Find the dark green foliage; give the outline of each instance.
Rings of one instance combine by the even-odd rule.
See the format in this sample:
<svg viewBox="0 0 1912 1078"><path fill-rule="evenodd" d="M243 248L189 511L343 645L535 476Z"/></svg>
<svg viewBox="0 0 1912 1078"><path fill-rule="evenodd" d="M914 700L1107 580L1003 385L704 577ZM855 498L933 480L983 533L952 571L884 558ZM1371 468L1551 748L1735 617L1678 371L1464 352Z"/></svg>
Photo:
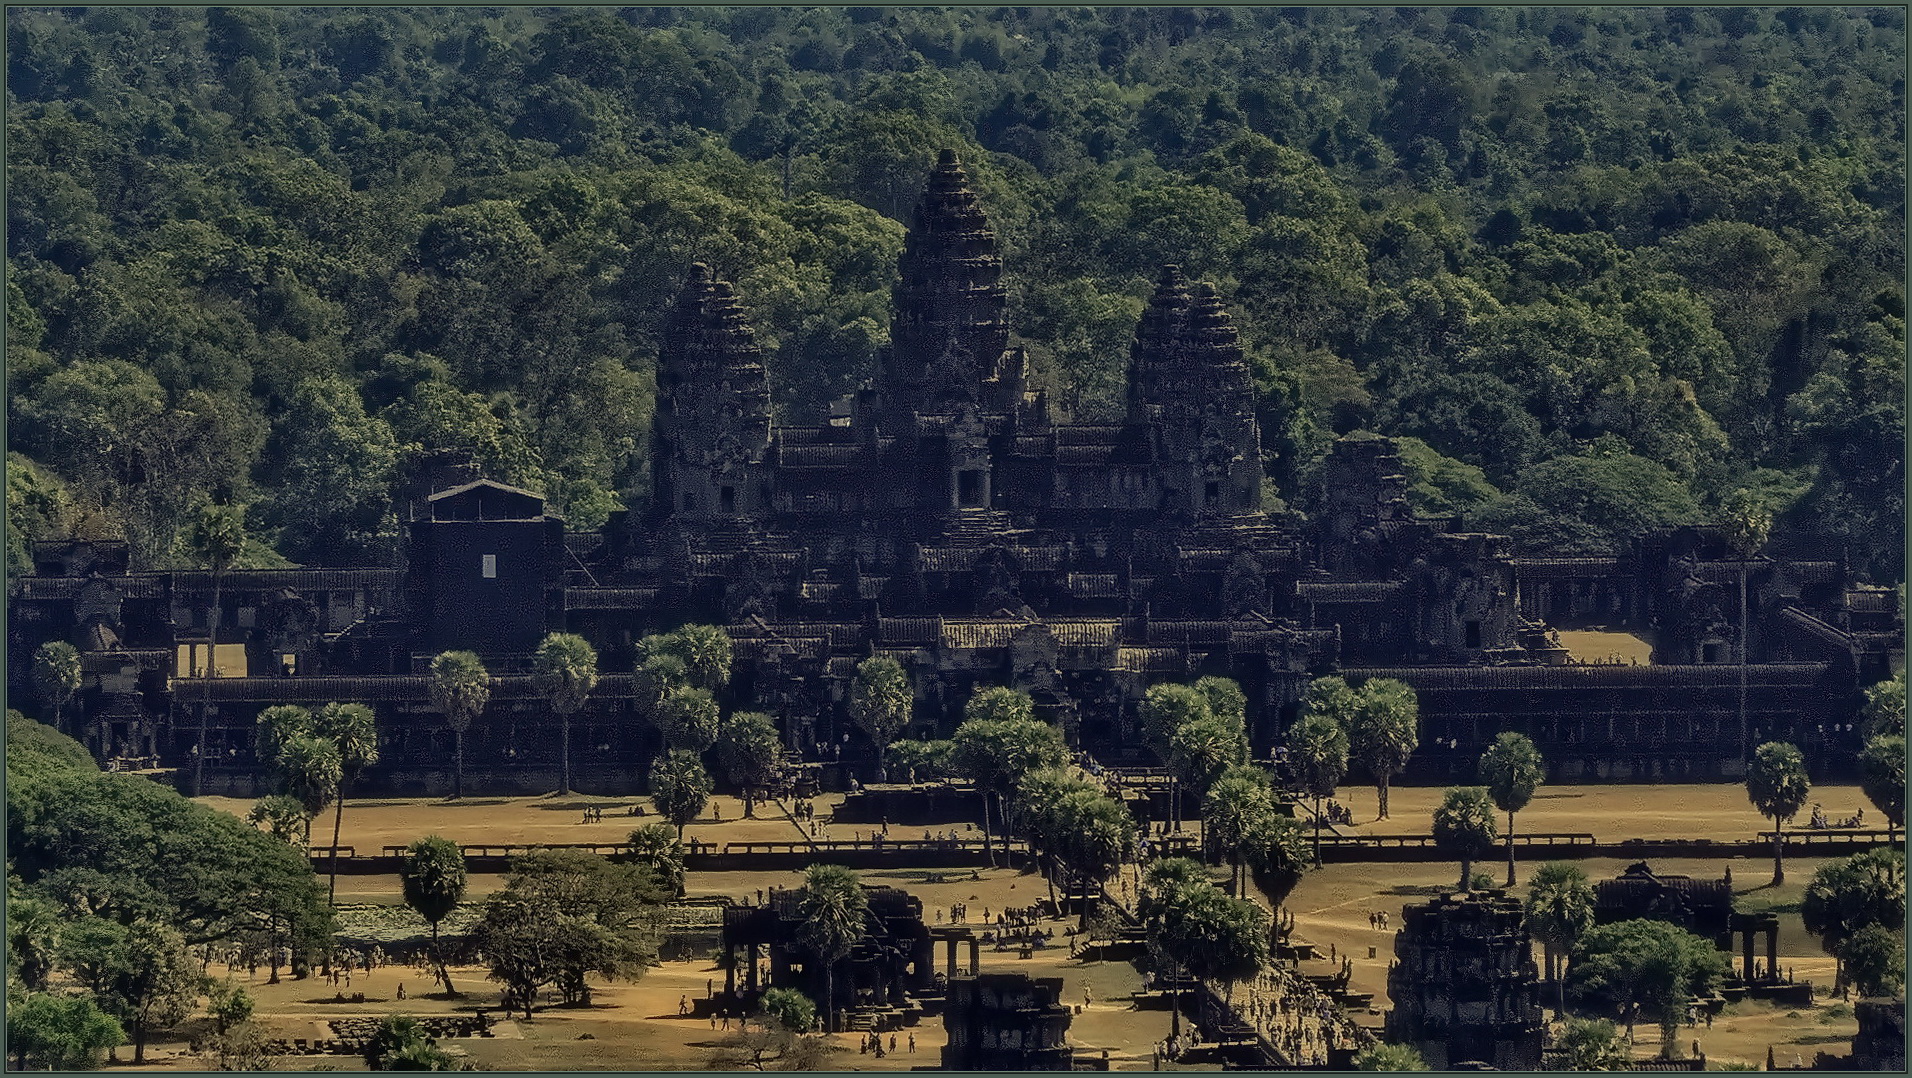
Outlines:
<svg viewBox="0 0 1912 1078"><path fill-rule="evenodd" d="M1586 1004L1609 1010L1631 1030L1638 1019L1659 1023L1668 1044L1677 1033L1690 998L1707 995L1728 969L1728 958L1709 941L1663 921L1632 920L1595 928L1583 934L1573 948L1567 979L1569 996Z"/></svg>
<svg viewBox="0 0 1912 1078"><path fill-rule="evenodd" d="M7 764L10 774L16 770L74 770L96 772L98 767L91 755L80 743L49 726L26 718L17 710L7 709L5 731Z"/></svg>
<svg viewBox="0 0 1912 1078"><path fill-rule="evenodd" d="M315 941L331 930L320 885L302 854L230 815L190 802L171 790L136 776L70 771L38 781L19 782L9 752L8 845L17 872L27 883L54 879L65 866L84 865L104 879L132 881L141 894L156 896L165 904L164 922L177 927L191 944L251 931L290 931L297 941ZM123 906L131 914L141 911L151 899Z"/></svg>
<svg viewBox="0 0 1912 1078"><path fill-rule="evenodd" d="M14 1058L15 1068L66 1071L97 1068L105 1051L124 1042L125 1036L119 1021L103 1011L90 996L34 993L9 1006L6 1025L8 1051Z"/></svg>
<svg viewBox="0 0 1912 1078"><path fill-rule="evenodd" d="M1128 335L1158 261L1217 278L1259 366L1269 459L1284 500L1307 507L1306 470L1330 434L1364 427L1425 440L1406 456L1423 509L1472 514L1529 542L1610 548L1638 526L1708 512L1761 467L1801 478L1800 498L1775 520L1775 541L1841 545L1878 580L1903 576L1903 32L1867 9L1707 12L1634 7L1539 15L1483 9L1063 9L716 9L678 11L393 9L9 10L7 389L22 481L9 468L8 516L26 539L85 525L163 561L199 504L249 504L252 533L300 560L364 555L395 528L391 481L401 463L428 449L469 448L489 476L542 489L581 527L646 499L657 321L692 260L733 279L764 344L777 408L807 423L869 375L892 316L886 305L903 229L935 149L959 149L1002 236L1018 330L1050 398L1085 418L1117 410Z"/></svg>

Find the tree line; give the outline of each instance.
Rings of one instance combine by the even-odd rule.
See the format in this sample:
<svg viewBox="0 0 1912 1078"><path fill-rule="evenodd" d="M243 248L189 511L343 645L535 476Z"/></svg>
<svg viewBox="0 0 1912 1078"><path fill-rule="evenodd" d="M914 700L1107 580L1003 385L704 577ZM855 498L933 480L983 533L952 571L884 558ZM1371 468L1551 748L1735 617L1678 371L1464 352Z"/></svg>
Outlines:
<svg viewBox="0 0 1912 1078"><path fill-rule="evenodd" d="M1365 429L1405 437L1415 507L1512 534L1525 549L1610 550L1641 529L1716 517L1734 497L1758 503L1787 549L1842 548L1880 583L1903 579L1903 13L1890 9L1063 9L187 10L66 8L8 12L8 572L22 572L32 538L126 536L147 565L195 564L184 531L204 502L236 507L246 535L236 566L377 559L395 531L393 489L411 461L434 449L469 449L492 478L538 488L579 529L646 501L659 318L693 260L733 280L764 345L779 416L810 423L869 375L886 340L903 224L938 148L960 150L1000 235L1015 330L1051 400L1076 419L1119 412L1128 341L1160 263L1181 263L1228 295L1256 374L1267 475L1289 509L1311 511L1318 462L1332 436Z"/></svg>

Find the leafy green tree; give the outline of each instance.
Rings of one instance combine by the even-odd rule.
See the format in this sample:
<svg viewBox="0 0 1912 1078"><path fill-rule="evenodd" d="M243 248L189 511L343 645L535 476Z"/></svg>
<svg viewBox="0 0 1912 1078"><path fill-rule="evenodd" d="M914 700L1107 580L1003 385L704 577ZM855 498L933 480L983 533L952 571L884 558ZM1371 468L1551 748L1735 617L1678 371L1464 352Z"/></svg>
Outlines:
<svg viewBox="0 0 1912 1078"><path fill-rule="evenodd" d="M30 780L13 768L17 750L9 744L9 851L15 871L29 884L48 881L77 864L91 865L103 880L135 882L142 896L129 907L134 913L165 920L195 945L241 933L284 934L301 947L324 940L331 933L331 914L306 857L232 815L194 803L174 791L138 776L73 769L58 775ZM154 902L164 904L148 914Z"/></svg>
<svg viewBox="0 0 1912 1078"><path fill-rule="evenodd" d="M1491 850L1495 840L1494 806L1489 791L1481 787L1460 787L1447 790L1432 816L1432 833L1437 846L1455 855L1461 864L1459 889L1470 890L1473 886L1471 866L1474 859L1485 856Z"/></svg>
<svg viewBox="0 0 1912 1078"><path fill-rule="evenodd" d="M947 740L926 741L905 739L892 743L889 752L891 758L904 770L908 782L920 781L921 777L936 776L947 777L951 775L951 758L954 746L953 741Z"/></svg>
<svg viewBox="0 0 1912 1078"><path fill-rule="evenodd" d="M1559 1018L1565 1011L1565 977L1560 963L1582 935L1593 927L1595 894L1585 874L1577 865L1567 862L1549 862L1539 867L1530 879L1525 906L1526 922L1530 933L1542 942L1548 978L1556 988L1555 1014Z"/></svg>
<svg viewBox="0 0 1912 1078"><path fill-rule="evenodd" d="M1604 1019L1567 1018L1555 1041L1556 1049L1561 1053L1560 1069L1575 1071L1631 1071L1634 1063L1632 1054L1614 1023Z"/></svg>
<svg viewBox="0 0 1912 1078"><path fill-rule="evenodd" d="M628 837L631 861L648 868L678 896L682 895L685 884L685 850L679 834L668 823L650 823L633 830Z"/></svg>
<svg viewBox="0 0 1912 1078"><path fill-rule="evenodd" d="M257 801L247 815L247 821L261 827L270 835L302 850L309 845L309 821L303 804L296 798L286 794L275 794Z"/></svg>
<svg viewBox="0 0 1912 1078"><path fill-rule="evenodd" d="M889 746L906 727L911 719L914 699L912 686L902 666L893 659L874 657L858 663L856 676L851 685L848 708L851 719L871 740L877 752L877 774L879 781L887 781L884 759Z"/></svg>
<svg viewBox="0 0 1912 1078"><path fill-rule="evenodd" d="M720 710L711 692L690 686L681 686L669 690L655 712L660 730L667 745L673 749L701 753L711 748L720 738Z"/></svg>
<svg viewBox="0 0 1912 1078"><path fill-rule="evenodd" d="M1246 863L1253 872L1257 883L1272 903L1281 904L1309 868L1309 855L1301 825L1291 817L1271 812L1253 819L1244 837Z"/></svg>
<svg viewBox="0 0 1912 1078"><path fill-rule="evenodd" d="M1901 934L1882 924L1870 924L1852 934L1839 949L1838 956L1846 978L1862 997L1893 997L1903 994L1905 983L1905 940Z"/></svg>
<svg viewBox="0 0 1912 1078"><path fill-rule="evenodd" d="M463 737L465 732L488 705L491 692L490 675L477 655L468 651L445 651L433 658L430 669L429 693L433 707L444 715L454 734L454 798L463 798Z"/></svg>
<svg viewBox="0 0 1912 1078"><path fill-rule="evenodd" d="M404 902L426 920L431 930L431 955L438 977L449 997L457 998L458 994L449 976L439 938L440 925L457 907L464 896L468 884L463 852L455 843L441 836L431 835L413 841L407 848L400 872Z"/></svg>
<svg viewBox="0 0 1912 1078"><path fill-rule="evenodd" d="M1729 960L1710 942L1667 922L1648 920L1632 920L1594 928L1583 935L1575 947L1568 975L1568 993L1582 1002L1610 1007L1631 1033L1634 1023L1643 1018L1660 1024L1665 1048L1671 1050L1690 998L1706 995L1726 972Z"/></svg>
<svg viewBox="0 0 1912 1078"><path fill-rule="evenodd" d="M570 717L582 708L598 680L596 652L586 640L574 634L552 633L547 636L535 652L532 683L554 713L560 717L561 733L561 780L559 794L571 793L570 769Z"/></svg>
<svg viewBox="0 0 1912 1078"><path fill-rule="evenodd" d="M397 444L386 421L366 415L359 391L338 376L324 375L306 379L294 387L267 445L267 459L277 463L268 473L273 496L266 505L266 518L281 528L282 541L291 556L320 560L341 550L353 550L392 526L390 492L397 462Z"/></svg>
<svg viewBox="0 0 1912 1078"><path fill-rule="evenodd" d="M13 1055L15 1069L42 1069L52 1071L96 1070L105 1052L126 1042L122 1025L90 996L33 992L9 1006L6 1025L8 1051Z"/></svg>
<svg viewBox="0 0 1912 1078"><path fill-rule="evenodd" d="M806 870L798 906L803 921L798 930L798 941L818 959L824 976L824 1027L826 1032L837 1032L839 1010L836 1005L835 968L867 933L868 898L856 874L849 869L833 865L812 865Z"/></svg>
<svg viewBox="0 0 1912 1078"><path fill-rule="evenodd" d="M713 786L707 772L695 754L684 750L672 750L653 761L649 774L649 789L657 811L676 827L678 841L682 843L684 827L698 817L709 801Z"/></svg>
<svg viewBox="0 0 1912 1078"><path fill-rule="evenodd" d="M1869 740L1860 754L1861 787L1872 802L1888 820L1889 832L1904 823L1906 742L1903 735L1880 735Z"/></svg>
<svg viewBox="0 0 1912 1078"><path fill-rule="evenodd" d="M439 1047L417 1018L404 1014L391 1014L384 1017L365 1045L363 1055L368 1071L405 1070L439 1071L456 1069L453 1057Z"/></svg>
<svg viewBox="0 0 1912 1078"><path fill-rule="evenodd" d="M746 818L753 817L757 794L777 780L784 754L780 735L770 716L759 712L736 712L721 724L717 745L719 757L741 792Z"/></svg>
<svg viewBox="0 0 1912 1078"><path fill-rule="evenodd" d="M1364 683L1356 694L1356 703L1347 725L1351 756L1364 764L1375 779L1379 804L1378 818L1388 818L1388 786L1390 778L1401 771L1419 744L1419 712L1417 695L1410 686L1395 679L1375 678Z"/></svg>
<svg viewBox="0 0 1912 1078"><path fill-rule="evenodd" d="M773 988L765 992L760 1002L760 1011L785 1029L793 1033L808 1033L816 1027L817 1017L815 1004L801 992L790 988Z"/></svg>
<svg viewBox="0 0 1912 1078"><path fill-rule="evenodd" d="M1880 736L1905 736L1905 680L1902 672L1893 678L1878 683L1866 689L1865 700L1861 710L1862 729L1867 740Z"/></svg>
<svg viewBox="0 0 1912 1078"><path fill-rule="evenodd" d="M1157 684L1148 689L1138 707L1138 715L1144 738L1166 762L1169 752L1169 741L1174 732L1190 722L1213 715L1207 695L1190 686L1171 684Z"/></svg>
<svg viewBox="0 0 1912 1078"><path fill-rule="evenodd" d="M1508 868L1507 887L1515 885L1514 849L1513 841L1515 814L1529 803L1535 791L1545 778L1544 761L1531 739L1517 732L1501 732L1482 755L1479 762L1479 775L1496 807L1508 814L1507 850Z"/></svg>
<svg viewBox="0 0 1912 1078"><path fill-rule="evenodd" d="M685 663L688 676L694 684L713 693L721 693L728 687L733 659L732 643L727 631L722 626L693 624L682 627L673 634L677 642L674 651Z"/></svg>
<svg viewBox="0 0 1912 1078"><path fill-rule="evenodd" d="M46 990L49 975L55 967L60 934L64 926L56 906L45 899L28 894L11 894L7 902L6 947L10 976L17 976L22 988L36 992Z"/></svg>
<svg viewBox="0 0 1912 1078"><path fill-rule="evenodd" d="M263 709L256 719L255 740L257 757L275 770L286 746L295 739L313 733L312 714L309 709L296 705L276 705Z"/></svg>
<svg viewBox="0 0 1912 1078"><path fill-rule="evenodd" d="M1315 710L1312 696L1309 705L1290 729L1286 739L1290 762L1302 790L1314 799L1314 864L1320 866L1320 833L1322 821L1321 800L1332 796L1345 775L1349 751L1349 742L1345 727L1328 714Z"/></svg>
<svg viewBox="0 0 1912 1078"><path fill-rule="evenodd" d="M82 686L82 672L80 654L72 645L63 641L50 641L39 648L34 654L33 677L42 699L51 710L51 726L63 733L62 710Z"/></svg>
<svg viewBox="0 0 1912 1078"><path fill-rule="evenodd" d="M1905 921L1905 860L1901 850L1878 849L1827 863L1815 872L1802 897L1800 912L1807 931L1818 937L1824 951L1838 960L1845 942L1869 924L1899 928Z"/></svg>
<svg viewBox="0 0 1912 1078"><path fill-rule="evenodd" d="M1411 1046L1375 1041L1362 1049L1353 1058L1353 1068L1358 1071L1399 1072L1417 1072L1430 1070L1429 1066L1419 1052Z"/></svg>
<svg viewBox="0 0 1912 1078"><path fill-rule="evenodd" d="M96 918L84 918L70 926L61 943L61 963L79 983L92 992L103 1008L127 1027L134 1047L134 1065L144 1064L145 1043L150 1033L169 1030L191 1014L203 980L178 931L143 919L128 925Z"/></svg>
<svg viewBox="0 0 1912 1078"><path fill-rule="evenodd" d="M1247 757L1248 745L1240 727L1232 725L1212 714L1183 723L1169 737L1169 763L1182 788L1205 794L1210 784L1227 769L1243 763Z"/></svg>
<svg viewBox="0 0 1912 1078"><path fill-rule="evenodd" d="M1013 789L1026 772L1062 766L1067 755L1060 731L1032 718L993 719L968 717L955 732L951 762L956 772L973 780L983 801L983 833L993 864L989 808L992 795L1002 796ZM981 713L1014 713L1015 707L975 709ZM1014 704L1014 699L996 694L993 701ZM986 690L971 699L972 706L993 690ZM1028 698L1017 692L1024 702Z"/></svg>
<svg viewBox="0 0 1912 1078"><path fill-rule="evenodd" d="M586 1006L591 1002L589 975L595 973L608 978L637 980L655 959L655 909L666 897L655 876L642 866L613 863L585 852L546 850L518 858L504 890L488 898L470 938L490 967L490 978L504 984L529 1014L539 987L554 985L567 1005Z"/></svg>
<svg viewBox="0 0 1912 1078"><path fill-rule="evenodd" d="M283 777L286 792L301 804L306 816L305 833L309 842L310 822L334 802L339 794L343 758L337 743L328 738L307 734L292 738L282 747L278 759L278 770Z"/></svg>
<svg viewBox="0 0 1912 1078"><path fill-rule="evenodd" d="M338 849L346 793L365 768L378 762L378 739L375 714L369 706L356 703L328 703L313 713L313 722L318 735L331 741L338 747L341 763L341 775L338 794L335 800L335 818L328 872L328 901L335 905Z"/></svg>
<svg viewBox="0 0 1912 1078"><path fill-rule="evenodd" d="M206 1012L214 1024L216 1033L224 1035L234 1027L250 1019L255 1009L254 999L242 986L229 981L223 984L212 986L209 991Z"/></svg>
<svg viewBox="0 0 1912 1078"><path fill-rule="evenodd" d="M1802 754L1798 748L1788 743L1767 742L1755 751L1746 779L1748 795L1753 805L1774 824L1774 886L1783 885L1783 823L1794 816L1805 805L1810 786Z"/></svg>
<svg viewBox="0 0 1912 1078"><path fill-rule="evenodd" d="M1081 909L1080 927L1086 931L1101 884L1127 859L1136 842L1136 826L1128 808L1091 787L1085 787L1065 797L1058 811L1056 825L1051 841L1074 875L1084 886L1085 900Z"/></svg>
<svg viewBox="0 0 1912 1078"><path fill-rule="evenodd" d="M1257 767L1242 765L1227 768L1208 788L1202 804L1203 833L1213 849L1218 849L1228 858L1233 871L1236 893L1240 894L1240 881L1254 841L1260 837L1258 826L1265 817L1274 815L1274 793L1266 773Z"/></svg>

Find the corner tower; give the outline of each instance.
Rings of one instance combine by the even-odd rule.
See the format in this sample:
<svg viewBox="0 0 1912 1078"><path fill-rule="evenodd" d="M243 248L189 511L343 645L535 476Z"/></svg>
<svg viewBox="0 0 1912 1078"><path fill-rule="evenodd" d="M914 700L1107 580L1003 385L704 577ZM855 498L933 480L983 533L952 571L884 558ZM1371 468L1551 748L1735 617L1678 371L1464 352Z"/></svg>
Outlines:
<svg viewBox="0 0 1912 1078"><path fill-rule="evenodd" d="M1025 360L1020 352L1009 352L1005 292L1000 283L1003 268L992 229L953 150L943 150L932 171L899 260L900 282L894 294L893 342L883 357L878 379L882 425L888 434L901 434L910 427L915 414L951 414L967 409L993 414L1013 414L1022 402Z"/></svg>
<svg viewBox="0 0 1912 1078"><path fill-rule="evenodd" d="M1128 392L1128 422L1148 428L1156 507L1179 514L1234 515L1258 511L1261 505L1260 435L1252 380L1233 322L1210 284L1186 282L1177 266L1166 266L1137 330L1132 348Z"/></svg>
<svg viewBox="0 0 1912 1078"><path fill-rule="evenodd" d="M708 265L695 264L666 322L660 352L654 454L656 505L662 515L688 520L754 517L769 511L771 500L770 470L764 464L770 440L769 392L761 353L729 283L715 279Z"/></svg>

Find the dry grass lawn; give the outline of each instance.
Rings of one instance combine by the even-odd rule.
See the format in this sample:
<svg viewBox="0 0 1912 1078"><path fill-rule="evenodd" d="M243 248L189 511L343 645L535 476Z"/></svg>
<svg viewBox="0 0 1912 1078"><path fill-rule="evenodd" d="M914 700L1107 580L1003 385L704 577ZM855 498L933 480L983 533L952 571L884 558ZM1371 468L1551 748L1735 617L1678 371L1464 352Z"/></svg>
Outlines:
<svg viewBox="0 0 1912 1078"><path fill-rule="evenodd" d="M721 1031L676 1014L679 996L698 996L723 974L701 955L688 961L668 961L633 984L605 985L591 1008L541 1010L533 1022L506 1022L496 1038L449 1042L486 1070L705 1069ZM353 800L346 811L343 841L366 850L436 832L462 843L617 842L641 819L608 815L602 823L581 824L583 804L627 805L631 799L581 797ZM1604 838L1697 836L1724 839L1748 837L1764 826L1737 785L1546 787L1519 819L1520 831L1590 831ZM1299 935L1354 959L1354 986L1386 1004L1385 976L1393 939L1367 925L1368 912L1394 911L1457 882L1457 864L1333 864L1305 878L1287 904L1297 914ZM1065 978L1065 999L1075 1005L1086 986L1095 1002L1073 1021L1071 1040L1086 1049L1108 1049L1117 1069L1147 1069L1152 1044L1167 1034L1167 1011L1130 1011L1126 1001L1141 979L1127 963L1078 963L1062 947L1030 960L984 949L984 968ZM366 1004L332 1004L332 989L317 980L251 983L263 1022L286 1037L324 1037L323 1020L343 1014L448 1013L498 999L478 968L454 971L467 1000L416 996L429 980L415 969L397 967L356 979L351 990L367 993ZM1683 1045L1697 1038L1710 1059L1763 1062L1769 1044L1784 1065L1797 1053L1808 1064L1819 1049L1842 1053L1856 1025L1844 1008L1825 1006L1782 1013L1762 1004L1741 1004L1708 1029L1682 1031ZM1781 960L1801 978L1829 984L1833 964L1799 926L1799 894L1821 860L1789 860L1787 886L1771 889L1769 858L1732 861L1741 908L1772 908L1782 913ZM1028 903L1048 890L1039 876L1006 869L981 869L977 879L928 884L922 870L865 873L866 881L904 887L921 898L933 924L955 902L968 902L973 915ZM1394 819L1376 823L1373 788L1352 787L1342 791L1364 832L1424 832L1439 789L1397 787L1392 793ZM796 826L779 817L744 822L736 799L718 798L722 823L707 817L690 827L690 837L716 842L797 838ZM857 1053L855 1038L844 1035L831 1069L905 1069L936 1064L944 1040L939 1020L917 1027L917 1050L878 1059ZM797 872L692 873L689 892L754 898L757 890L800 883ZM339 901L396 904L402 900L395 876L340 877ZM1829 815L1846 815L1865 803L1855 786L1815 788ZM190 1070L200 1066L177 1041L149 1048L152 1069ZM1716 878L1726 864L1718 859L1654 862L1658 871ZM281 1069L351 1068L352 1061L334 1056L280 1060ZM1619 873L1625 862L1609 859L1580 862L1595 880ZM478 898L504 886L501 875L473 876L469 895ZM208 797L214 806L243 814L249 802ZM824 827L827 837L848 838L866 827ZM1640 1029L1640 1052L1647 1055L1658 1031ZM413 994L403 1004L394 999L401 980ZM1500 879L1505 864L1481 864ZM826 814L835 798L823 798L817 808ZM1535 863L1520 863L1522 881ZM1379 1013L1361 1019L1378 1027ZM1325 957L1314 971L1330 971Z"/></svg>

